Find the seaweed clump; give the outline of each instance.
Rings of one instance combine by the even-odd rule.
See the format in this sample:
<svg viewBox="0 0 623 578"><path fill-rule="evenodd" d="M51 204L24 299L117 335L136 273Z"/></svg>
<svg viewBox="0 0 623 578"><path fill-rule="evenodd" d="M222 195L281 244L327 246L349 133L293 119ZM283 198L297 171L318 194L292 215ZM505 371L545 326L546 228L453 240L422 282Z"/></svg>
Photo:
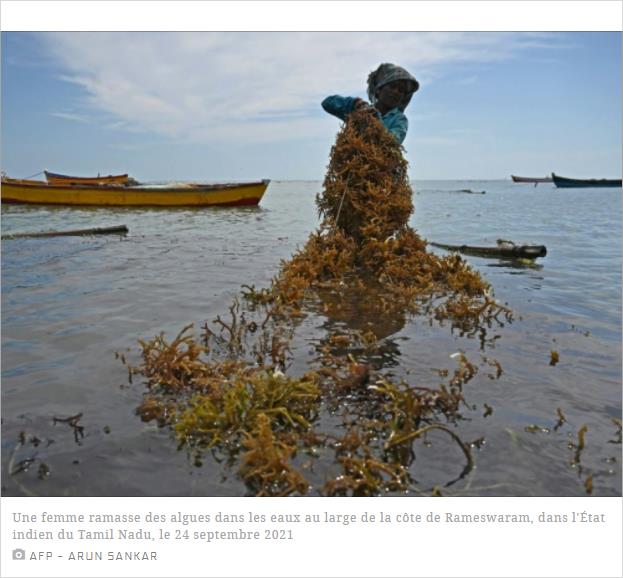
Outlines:
<svg viewBox="0 0 623 578"><path fill-rule="evenodd" d="M309 292L334 291L333 303L355 302L370 314L385 315L397 312L428 313L439 322L450 320L452 326L464 334L474 335L479 329L512 320L512 312L492 298L490 285L458 255L440 257L426 250L427 244L408 223L413 213L412 192L407 173L407 163L397 142L375 117L364 111L355 111L336 138L322 192L316 199L321 224L305 245L291 260L284 263L269 292L273 302L298 310ZM441 302L434 304L435 298L442 298Z"/></svg>
<svg viewBox="0 0 623 578"><path fill-rule="evenodd" d="M512 320L512 312L492 298L490 286L458 256L440 257L426 251L426 243L408 223L414 210L406 163L400 146L375 116L363 111L354 111L336 138L322 192L316 200L321 223L302 248L284 263L267 289L244 286L240 299L234 299L227 320L220 317L204 325L200 341L186 328L169 344L162 335L141 343L143 361L129 372L145 377L148 392L137 410L142 419L170 427L183 448L194 454L198 466L204 451L223 452L253 495L306 494L314 485L301 473L318 454L334 453L333 466L316 488L323 495L376 495L389 492L420 491L413 471L415 443L444 432L464 455L465 465L459 477L467 475L474 465L470 447L450 429L466 407L462 387L476 375L478 369L462 355L458 367L448 381L431 387L415 386L385 374L371 362L382 348L379 336L370 331L328 329L329 334L317 348L309 370L302 375L286 375L294 361L291 343L299 321L307 315L388 317L424 314L442 325L447 319L462 335L479 336L484 347L487 328ZM330 415L341 407L343 436L322 425L321 414Z"/></svg>
<svg viewBox="0 0 623 578"><path fill-rule="evenodd" d="M331 151L331 160L323 185L324 191L316 200L319 213L326 223L335 225L347 236L359 244L368 244L373 240L383 240L405 228L413 211L412 192L408 179L408 166L393 136L384 129L379 130L378 120L367 112L356 112L351 115L349 121L338 135L336 142Z"/></svg>

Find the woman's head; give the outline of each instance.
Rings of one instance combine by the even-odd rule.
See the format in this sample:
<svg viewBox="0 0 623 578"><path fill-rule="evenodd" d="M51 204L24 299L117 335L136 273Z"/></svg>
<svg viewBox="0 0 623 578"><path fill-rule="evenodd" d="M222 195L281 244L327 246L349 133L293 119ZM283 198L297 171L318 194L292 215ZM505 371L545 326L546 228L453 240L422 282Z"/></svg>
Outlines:
<svg viewBox="0 0 623 578"><path fill-rule="evenodd" d="M383 63L374 71L368 76L368 96L372 104L383 103L385 107L392 108L396 107L403 111L409 103L413 94L419 89L419 83L410 73L403 68L389 63Z"/></svg>

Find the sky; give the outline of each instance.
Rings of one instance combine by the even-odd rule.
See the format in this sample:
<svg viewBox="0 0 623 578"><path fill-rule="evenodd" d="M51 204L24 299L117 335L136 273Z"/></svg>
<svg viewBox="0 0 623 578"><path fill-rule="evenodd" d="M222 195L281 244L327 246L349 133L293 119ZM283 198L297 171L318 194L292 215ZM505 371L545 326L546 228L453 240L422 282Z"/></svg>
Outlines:
<svg viewBox="0 0 623 578"><path fill-rule="evenodd" d="M366 76L382 62L393 62L409 69L421 85L406 111L410 126L404 145L412 179L509 179L511 174L538 177L554 172L571 177L621 177L621 32L3 32L1 36L2 170L11 177L25 178L45 170L78 175L129 173L139 180L322 180L340 121L324 112L319 104L326 95L337 94L366 98Z"/></svg>

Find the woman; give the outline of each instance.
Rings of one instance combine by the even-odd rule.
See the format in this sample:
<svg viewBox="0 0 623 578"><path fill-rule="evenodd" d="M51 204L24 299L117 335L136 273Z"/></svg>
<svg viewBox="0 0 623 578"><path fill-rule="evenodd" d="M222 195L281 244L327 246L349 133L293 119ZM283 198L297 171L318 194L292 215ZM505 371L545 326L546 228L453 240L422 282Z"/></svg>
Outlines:
<svg viewBox="0 0 623 578"><path fill-rule="evenodd" d="M368 108L378 116L383 124L394 136L401 145L404 140L408 129L408 121L404 112L413 95L419 88L419 83L412 75L403 68L389 63L384 63L368 76L368 87L367 91L370 103L362 99L337 95L329 96L323 100L322 106L325 111L343 120L355 109Z"/></svg>

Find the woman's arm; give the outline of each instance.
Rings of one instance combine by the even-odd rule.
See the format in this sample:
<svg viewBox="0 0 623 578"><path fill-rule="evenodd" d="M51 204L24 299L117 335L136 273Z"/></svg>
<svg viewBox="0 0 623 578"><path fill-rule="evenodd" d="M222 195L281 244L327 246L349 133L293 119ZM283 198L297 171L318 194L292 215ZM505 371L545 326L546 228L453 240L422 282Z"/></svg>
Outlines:
<svg viewBox="0 0 623 578"><path fill-rule="evenodd" d="M334 95L326 98L321 103L324 110L329 113L343 120L363 101L359 98L345 97L338 95Z"/></svg>
<svg viewBox="0 0 623 578"><path fill-rule="evenodd" d="M392 133L399 143L402 144L406 136L408 128L408 122L406 116L402 113L397 111L393 113L383 116L366 102L362 98L345 97L338 95L333 95L324 99L321 104L325 111L345 121L347 116L356 109L367 107L379 117L388 131Z"/></svg>

